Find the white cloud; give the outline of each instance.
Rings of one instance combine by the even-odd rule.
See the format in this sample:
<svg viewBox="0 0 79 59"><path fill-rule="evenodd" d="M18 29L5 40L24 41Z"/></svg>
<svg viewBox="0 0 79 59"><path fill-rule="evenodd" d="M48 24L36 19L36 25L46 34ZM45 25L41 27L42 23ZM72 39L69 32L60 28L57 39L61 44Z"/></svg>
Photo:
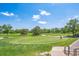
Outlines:
<svg viewBox="0 0 79 59"><path fill-rule="evenodd" d="M2 15L9 16L14 16L14 13L5 12L1 12Z"/></svg>
<svg viewBox="0 0 79 59"><path fill-rule="evenodd" d="M40 10L39 8L40 14L40 15L44 15L47 16L52 14L44 10Z"/></svg>
<svg viewBox="0 0 79 59"><path fill-rule="evenodd" d="M68 19L68 20L75 19L75 18L79 19L79 16L74 16L69 18Z"/></svg>
<svg viewBox="0 0 79 59"><path fill-rule="evenodd" d="M38 23L43 24L47 24L47 22L45 21L38 21Z"/></svg>
<svg viewBox="0 0 79 59"><path fill-rule="evenodd" d="M40 15L33 15L32 17L34 21L36 21L40 19Z"/></svg>
<svg viewBox="0 0 79 59"><path fill-rule="evenodd" d="M79 18L79 16L75 16L72 18Z"/></svg>

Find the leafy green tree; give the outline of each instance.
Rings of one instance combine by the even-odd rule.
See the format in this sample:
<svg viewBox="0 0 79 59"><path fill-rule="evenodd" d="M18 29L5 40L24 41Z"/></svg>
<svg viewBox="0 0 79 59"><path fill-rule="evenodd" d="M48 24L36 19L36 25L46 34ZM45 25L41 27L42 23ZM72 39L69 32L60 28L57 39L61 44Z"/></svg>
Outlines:
<svg viewBox="0 0 79 59"><path fill-rule="evenodd" d="M41 34L41 30L39 26L35 26L37 27L34 27L31 31L33 35L40 35Z"/></svg>
<svg viewBox="0 0 79 59"><path fill-rule="evenodd" d="M42 31L42 33L50 33L50 29L41 29Z"/></svg>
<svg viewBox="0 0 79 59"><path fill-rule="evenodd" d="M55 28L55 31L56 33L60 33L61 28L60 30L60 28Z"/></svg>
<svg viewBox="0 0 79 59"><path fill-rule="evenodd" d="M0 26L0 33L2 33L2 26Z"/></svg>
<svg viewBox="0 0 79 59"><path fill-rule="evenodd" d="M69 28L67 26L63 26L65 27L61 28L61 33L70 33Z"/></svg>
<svg viewBox="0 0 79 59"><path fill-rule="evenodd" d="M79 24L78 25L79 21L75 18L73 19L72 19L66 24L68 25L66 25L69 31L72 32L73 36L76 34L78 27L77 27Z"/></svg>
<svg viewBox="0 0 79 59"><path fill-rule="evenodd" d="M54 33L60 33L60 28L53 28L51 31Z"/></svg>
<svg viewBox="0 0 79 59"><path fill-rule="evenodd" d="M29 31L28 29L21 29L20 32L21 35L27 35Z"/></svg>
<svg viewBox="0 0 79 59"><path fill-rule="evenodd" d="M20 33L20 29L16 29L15 32L16 33Z"/></svg>
<svg viewBox="0 0 79 59"><path fill-rule="evenodd" d="M11 29L9 33L12 33L10 34L15 33L16 33L15 30Z"/></svg>
<svg viewBox="0 0 79 59"><path fill-rule="evenodd" d="M29 31L28 29L17 29L16 28L15 33L20 33L22 35L27 35Z"/></svg>
<svg viewBox="0 0 79 59"><path fill-rule="evenodd" d="M77 28L76 31L77 34L79 34L79 23L76 28Z"/></svg>
<svg viewBox="0 0 79 59"><path fill-rule="evenodd" d="M5 23L2 27L3 31L3 33L4 33L8 34L12 28L13 27L9 24L6 25Z"/></svg>

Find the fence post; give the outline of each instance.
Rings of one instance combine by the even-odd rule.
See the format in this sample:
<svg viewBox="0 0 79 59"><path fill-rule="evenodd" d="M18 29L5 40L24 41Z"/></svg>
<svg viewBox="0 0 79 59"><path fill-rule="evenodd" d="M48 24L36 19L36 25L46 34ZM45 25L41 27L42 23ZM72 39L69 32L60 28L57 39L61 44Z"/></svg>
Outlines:
<svg viewBox="0 0 79 59"><path fill-rule="evenodd" d="M73 54L73 56L77 56L77 51L78 50L74 49Z"/></svg>
<svg viewBox="0 0 79 59"><path fill-rule="evenodd" d="M68 57L70 54L70 47L68 45Z"/></svg>
<svg viewBox="0 0 79 59"><path fill-rule="evenodd" d="M66 47L64 47L64 52L66 55Z"/></svg>

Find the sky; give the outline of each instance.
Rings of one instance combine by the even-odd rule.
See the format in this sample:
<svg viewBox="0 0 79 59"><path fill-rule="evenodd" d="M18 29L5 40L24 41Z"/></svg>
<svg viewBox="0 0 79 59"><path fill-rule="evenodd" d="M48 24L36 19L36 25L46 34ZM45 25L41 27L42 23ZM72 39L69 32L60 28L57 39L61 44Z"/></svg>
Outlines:
<svg viewBox="0 0 79 59"><path fill-rule="evenodd" d="M70 18L77 17L79 16L79 4L75 3L77 4L73 3L68 4L66 3L56 3L58 4L54 3L0 3L0 25L7 24L8 24L12 25L14 29L22 28L26 28L31 29L36 26L40 26L42 28L56 28L56 27L60 28L66 25L66 24L69 20Z"/></svg>

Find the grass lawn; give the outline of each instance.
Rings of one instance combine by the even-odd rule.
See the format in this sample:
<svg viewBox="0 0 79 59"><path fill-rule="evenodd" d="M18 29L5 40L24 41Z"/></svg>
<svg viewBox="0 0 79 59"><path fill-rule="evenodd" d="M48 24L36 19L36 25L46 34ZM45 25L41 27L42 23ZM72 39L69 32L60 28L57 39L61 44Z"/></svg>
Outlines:
<svg viewBox="0 0 79 59"><path fill-rule="evenodd" d="M14 56L21 56L19 55L23 56L21 55L26 56L30 56L39 55L39 53L47 51L50 51L53 46L66 46L70 44L77 39L73 38L65 38L61 39L57 36L59 36L62 34L51 34L52 33L48 34L44 34L47 36L41 36L43 35L37 36L33 36L30 34L26 36L21 36L17 34L9 34L8 37L10 38L6 38L0 39L0 55L5 56L11 56L9 55ZM0 38L3 37L8 36L3 34L2 34L1 33ZM68 34L63 34L61 35L65 35L63 36L68 35L70 34Z"/></svg>

